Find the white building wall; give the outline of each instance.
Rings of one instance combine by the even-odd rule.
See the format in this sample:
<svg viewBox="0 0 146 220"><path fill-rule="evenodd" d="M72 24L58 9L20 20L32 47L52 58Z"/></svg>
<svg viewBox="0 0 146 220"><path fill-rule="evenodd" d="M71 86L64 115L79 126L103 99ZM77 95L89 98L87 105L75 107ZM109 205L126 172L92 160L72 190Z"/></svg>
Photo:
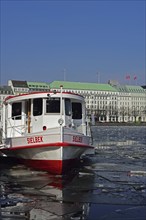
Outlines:
<svg viewBox="0 0 146 220"><path fill-rule="evenodd" d="M118 92L112 91L98 91L86 90L64 89L64 91L69 92L74 92L84 96L85 98L86 106L89 117L93 114L95 116L97 121L116 122L114 121L120 122L141 121L146 122L146 92L144 93L136 92L138 93L129 92L121 91L123 92L116 91ZM9 81L9 85L11 85L11 81ZM59 91L61 89L55 89Z"/></svg>
<svg viewBox="0 0 146 220"><path fill-rule="evenodd" d="M98 121L105 122L132 122L140 120L143 122L146 122L146 93L135 93L123 92L101 91L81 90L66 89L65 91L74 92L83 95L85 98L86 105L87 111L90 117L91 117L92 113L95 116ZM136 109L135 114L133 110L133 109Z"/></svg>

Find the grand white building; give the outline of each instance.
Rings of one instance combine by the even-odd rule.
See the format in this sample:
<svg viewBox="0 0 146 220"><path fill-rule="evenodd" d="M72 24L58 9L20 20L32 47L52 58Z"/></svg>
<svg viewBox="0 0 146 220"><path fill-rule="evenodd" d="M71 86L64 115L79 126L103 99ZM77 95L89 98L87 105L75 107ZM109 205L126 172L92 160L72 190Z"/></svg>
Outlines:
<svg viewBox="0 0 146 220"><path fill-rule="evenodd" d="M50 89L54 89L59 90L60 85L63 85L64 90L74 92L83 95L85 98L88 115L94 115L97 121L108 122L146 122L146 90L140 86L125 85L113 84L110 80L108 84L87 83L73 82L59 81L55 81L50 84Z"/></svg>
<svg viewBox="0 0 146 220"><path fill-rule="evenodd" d="M107 84L88 83L78 82L58 81L54 81L50 83L42 82L31 82L23 81L9 80L8 84L13 94L20 94L32 91L43 91L56 90L60 90L60 85L64 85L63 86L64 91L69 92L74 92L83 95L85 98L88 117L94 116L95 120L101 122L146 122L146 90L140 86L128 85L120 85L111 81ZM2 92L1 90L0 96L2 96Z"/></svg>

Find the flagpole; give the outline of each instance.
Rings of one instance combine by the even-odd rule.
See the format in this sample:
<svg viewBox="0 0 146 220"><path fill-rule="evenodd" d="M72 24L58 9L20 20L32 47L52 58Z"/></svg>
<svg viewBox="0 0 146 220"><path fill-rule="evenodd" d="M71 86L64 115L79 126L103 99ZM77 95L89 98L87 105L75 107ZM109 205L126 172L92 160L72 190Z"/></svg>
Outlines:
<svg viewBox="0 0 146 220"><path fill-rule="evenodd" d="M95 73L97 74L97 83L100 83L100 73L99 72Z"/></svg>
<svg viewBox="0 0 146 220"><path fill-rule="evenodd" d="M128 86L131 78L129 74L127 75L126 76L126 80L128 80Z"/></svg>
<svg viewBox="0 0 146 220"><path fill-rule="evenodd" d="M133 79L135 83L133 84L137 85L137 77L136 74L133 78Z"/></svg>

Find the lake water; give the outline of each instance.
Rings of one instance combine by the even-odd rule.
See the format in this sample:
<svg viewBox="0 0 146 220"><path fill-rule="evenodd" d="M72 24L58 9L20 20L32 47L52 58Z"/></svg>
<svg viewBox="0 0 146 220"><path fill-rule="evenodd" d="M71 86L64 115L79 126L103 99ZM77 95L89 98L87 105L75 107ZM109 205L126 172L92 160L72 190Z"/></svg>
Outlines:
<svg viewBox="0 0 146 220"><path fill-rule="evenodd" d="M45 172L32 170L26 167L25 166L7 158L1 158L0 167L0 182L1 186L0 190L1 194L0 200L1 206L1 212L0 219L5 220L21 219L38 220L56 220L67 219L102 220L146 220L146 127L142 126L102 126L98 127L92 127L94 147L96 148L95 155L87 157L82 157L80 167L76 168L71 172L63 176L57 175L51 175Z"/></svg>

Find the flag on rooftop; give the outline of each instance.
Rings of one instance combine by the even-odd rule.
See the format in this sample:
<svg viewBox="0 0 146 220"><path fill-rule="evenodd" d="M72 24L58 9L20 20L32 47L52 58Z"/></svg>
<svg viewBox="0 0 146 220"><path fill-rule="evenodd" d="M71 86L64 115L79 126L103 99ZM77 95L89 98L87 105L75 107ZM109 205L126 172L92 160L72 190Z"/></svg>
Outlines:
<svg viewBox="0 0 146 220"><path fill-rule="evenodd" d="M129 80L130 79L130 75L126 75L126 79Z"/></svg>
<svg viewBox="0 0 146 220"><path fill-rule="evenodd" d="M137 78L137 76L133 76L135 77L132 79L136 80Z"/></svg>

